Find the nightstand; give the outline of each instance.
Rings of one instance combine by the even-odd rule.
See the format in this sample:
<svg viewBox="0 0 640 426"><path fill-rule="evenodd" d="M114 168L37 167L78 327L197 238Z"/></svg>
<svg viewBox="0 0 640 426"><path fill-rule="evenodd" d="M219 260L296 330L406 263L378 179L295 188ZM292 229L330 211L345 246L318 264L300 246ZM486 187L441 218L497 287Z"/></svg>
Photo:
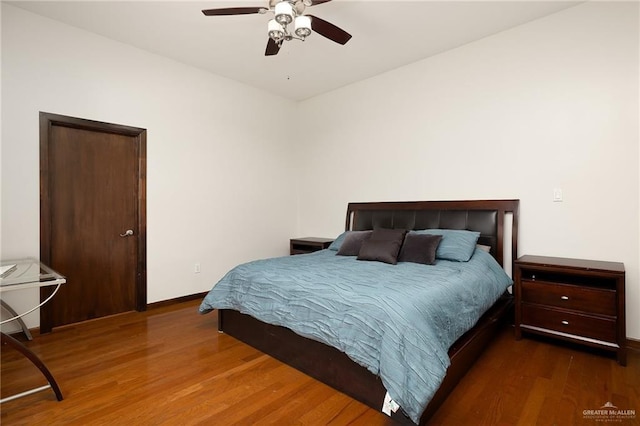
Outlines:
<svg viewBox="0 0 640 426"><path fill-rule="evenodd" d="M620 365L626 366L625 290L625 271L623 263L537 256L523 256L515 261L514 285L515 303L515 337L519 340L524 332L548 336L615 352Z"/></svg>
<svg viewBox="0 0 640 426"><path fill-rule="evenodd" d="M303 254L310 253L324 249L328 248L333 241L333 239L323 238L309 237L300 238L290 239L290 255Z"/></svg>

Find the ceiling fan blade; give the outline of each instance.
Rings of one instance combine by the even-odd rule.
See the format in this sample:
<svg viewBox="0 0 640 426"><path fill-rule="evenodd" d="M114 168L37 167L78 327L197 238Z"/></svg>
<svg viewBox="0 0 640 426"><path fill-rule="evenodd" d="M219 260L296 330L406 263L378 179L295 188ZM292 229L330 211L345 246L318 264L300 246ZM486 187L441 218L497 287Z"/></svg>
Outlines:
<svg viewBox="0 0 640 426"><path fill-rule="evenodd" d="M311 6L313 6L329 2L332 0L312 0L311 2Z"/></svg>
<svg viewBox="0 0 640 426"><path fill-rule="evenodd" d="M322 19L312 15L308 15L311 19L311 26L313 31L335 42L343 45L347 43L352 37L350 34L336 26Z"/></svg>
<svg viewBox="0 0 640 426"><path fill-rule="evenodd" d="M265 52L265 56L268 56L277 55L280 49L281 45L275 41L273 39L269 38Z"/></svg>
<svg viewBox="0 0 640 426"><path fill-rule="evenodd" d="M269 10L263 7L236 7L234 8L226 8L212 9L202 10L203 14L207 16L212 16L235 15L239 15L259 13L264 13Z"/></svg>

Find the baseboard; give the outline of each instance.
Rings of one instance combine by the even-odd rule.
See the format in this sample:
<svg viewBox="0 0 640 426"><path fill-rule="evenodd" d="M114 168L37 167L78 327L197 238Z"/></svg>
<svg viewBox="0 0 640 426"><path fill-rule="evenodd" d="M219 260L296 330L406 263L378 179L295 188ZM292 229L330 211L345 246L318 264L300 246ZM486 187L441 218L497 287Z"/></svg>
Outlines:
<svg viewBox="0 0 640 426"><path fill-rule="evenodd" d="M15 338L20 341L28 341L23 330L19 329L18 329L8 332L4 333ZM36 336L40 334L39 332L40 328L38 327L32 327L34 328L29 328L29 332L30 332L32 336Z"/></svg>
<svg viewBox="0 0 640 426"><path fill-rule="evenodd" d="M633 350L637 352L640 352L640 340L630 339L628 337L627 342L627 348L631 350Z"/></svg>
<svg viewBox="0 0 640 426"><path fill-rule="evenodd" d="M155 302L147 304L147 309L154 309L168 306L180 303L201 299L205 297L208 292L201 292L203 293L198 293L179 297L171 299Z"/></svg>

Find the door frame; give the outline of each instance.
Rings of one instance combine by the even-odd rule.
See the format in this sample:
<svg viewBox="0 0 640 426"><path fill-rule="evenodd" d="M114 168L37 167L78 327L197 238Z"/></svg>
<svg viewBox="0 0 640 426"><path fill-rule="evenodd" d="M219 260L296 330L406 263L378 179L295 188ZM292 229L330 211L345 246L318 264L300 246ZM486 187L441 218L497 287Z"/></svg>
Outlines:
<svg viewBox="0 0 640 426"><path fill-rule="evenodd" d="M52 113L40 112L39 117L40 139L40 261L46 264L50 264L51 256L51 219L49 159L50 132L53 125L98 132L116 134L134 137L138 146L137 219L137 234L138 244L136 268L135 299L136 311L146 311L147 305L146 219L146 129L66 116ZM52 328L52 319L45 309L40 309L40 333L50 332ZM41 302L50 295L52 290L46 287L42 287L40 293Z"/></svg>

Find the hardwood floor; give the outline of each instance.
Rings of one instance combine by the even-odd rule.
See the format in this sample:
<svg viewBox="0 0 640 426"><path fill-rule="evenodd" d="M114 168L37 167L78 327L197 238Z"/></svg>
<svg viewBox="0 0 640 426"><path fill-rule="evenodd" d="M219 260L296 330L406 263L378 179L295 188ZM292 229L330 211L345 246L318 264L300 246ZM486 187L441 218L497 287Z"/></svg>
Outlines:
<svg viewBox="0 0 640 426"><path fill-rule="evenodd" d="M138 313L129 313L59 329L48 335L36 336L27 345L42 358L57 379L65 399L59 403L50 389L0 405L2 425L89 425L118 424L137 425L212 424L347 425L389 425L386 416L217 331L216 314L197 315L198 300ZM480 358L432 419L432 425L544 425L603 424L583 415L584 410L597 410L609 401L622 410L636 410L636 418L608 419L622 425L640 425L640 354L631 350L627 367L621 367L612 359L569 347L532 339L514 340L512 329L506 328ZM46 384L45 380L31 364L8 347L3 347L1 363L1 397Z"/></svg>

